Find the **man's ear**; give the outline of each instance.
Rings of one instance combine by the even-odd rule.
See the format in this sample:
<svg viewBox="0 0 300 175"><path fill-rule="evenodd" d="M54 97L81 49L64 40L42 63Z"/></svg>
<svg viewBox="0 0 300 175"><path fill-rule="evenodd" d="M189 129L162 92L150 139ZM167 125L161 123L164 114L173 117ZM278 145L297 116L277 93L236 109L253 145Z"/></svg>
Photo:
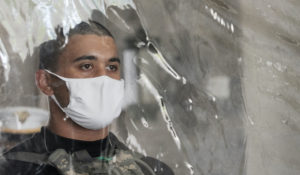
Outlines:
<svg viewBox="0 0 300 175"><path fill-rule="evenodd" d="M37 71L35 75L36 84L39 89L46 95L49 96L53 95L54 92L53 91L52 87L50 86L50 82L49 77L46 71L45 71L41 69Z"/></svg>

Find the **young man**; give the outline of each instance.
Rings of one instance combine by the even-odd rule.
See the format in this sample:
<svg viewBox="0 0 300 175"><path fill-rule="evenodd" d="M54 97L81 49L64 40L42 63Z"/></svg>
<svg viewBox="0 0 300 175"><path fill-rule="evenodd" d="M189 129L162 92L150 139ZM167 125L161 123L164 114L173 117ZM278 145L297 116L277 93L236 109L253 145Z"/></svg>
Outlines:
<svg viewBox="0 0 300 175"><path fill-rule="evenodd" d="M89 23L83 22L77 25L69 31L68 35L64 36L62 28L56 28L57 39L48 41L40 45L40 68L36 73L36 83L40 90L49 97L50 113L50 118L47 127L43 127L41 132L5 153L0 166L0 174L7 174L11 175L16 174L34 174L38 175L43 174L122 174L126 175L133 174L140 175L145 174L159 174L169 175L173 174L172 170L165 164L157 160L150 157L145 157L137 153L132 152L111 133L109 132L108 128L112 121L120 115L122 106L122 101L124 94L124 84L120 74L120 65L121 61L118 57L116 46L114 39L109 31L100 24L90 21Z"/></svg>

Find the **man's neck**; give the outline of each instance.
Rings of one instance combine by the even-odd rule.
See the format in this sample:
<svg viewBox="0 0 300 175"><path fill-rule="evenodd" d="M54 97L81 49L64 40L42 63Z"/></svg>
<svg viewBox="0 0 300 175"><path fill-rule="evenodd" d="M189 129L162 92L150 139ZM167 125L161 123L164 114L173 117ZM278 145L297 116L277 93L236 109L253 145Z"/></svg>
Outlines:
<svg viewBox="0 0 300 175"><path fill-rule="evenodd" d="M65 119L66 117L64 112L62 112L52 100L49 101L50 105L50 117L47 128L54 133L60 136L72 139L78 140L89 141L93 141L103 139L108 136L108 127L102 129L96 130L92 130L84 128L80 126L74 122L69 118Z"/></svg>

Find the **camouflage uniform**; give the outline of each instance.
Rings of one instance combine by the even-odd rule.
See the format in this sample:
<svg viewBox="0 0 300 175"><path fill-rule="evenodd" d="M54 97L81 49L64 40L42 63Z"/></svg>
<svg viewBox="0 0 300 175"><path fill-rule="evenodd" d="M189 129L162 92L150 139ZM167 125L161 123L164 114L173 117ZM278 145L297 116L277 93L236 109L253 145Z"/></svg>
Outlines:
<svg viewBox="0 0 300 175"><path fill-rule="evenodd" d="M5 159L10 161L25 162L41 166L49 165L55 168L59 174L64 175L133 175L153 175L160 174L173 175L173 173L166 165L161 162L157 160L152 158L151 160L157 161L153 163L146 161L150 159L138 153L136 153L128 149L125 145L118 141L118 140L114 135L110 133L109 138L108 146L105 147L106 149L102 151L100 156L95 157L91 157L89 153L85 150L80 150L75 152L69 153L66 150L59 148L49 154L50 153L38 153L23 151L11 151L5 154L4 153ZM159 172L155 171L157 164L166 170ZM7 171L1 171L1 170L8 166L2 166L0 169L0 175ZM28 173L23 174L35 174L31 169Z"/></svg>

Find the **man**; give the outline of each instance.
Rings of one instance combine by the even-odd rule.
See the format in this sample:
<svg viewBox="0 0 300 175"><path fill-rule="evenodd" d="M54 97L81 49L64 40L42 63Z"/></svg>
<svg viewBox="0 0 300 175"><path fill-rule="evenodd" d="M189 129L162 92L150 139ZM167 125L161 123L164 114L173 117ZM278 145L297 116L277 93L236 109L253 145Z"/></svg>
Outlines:
<svg viewBox="0 0 300 175"><path fill-rule="evenodd" d="M167 174L165 175L173 174L172 170L165 164L151 157L145 157L137 153L132 152L111 133L108 128L112 121L120 115L124 93L124 84L120 72L120 65L121 61L118 57L116 46L114 39L110 32L100 24L89 20L89 23L83 22L77 25L69 31L68 35L64 36L62 28L58 27L56 30L57 36L56 40L50 40L40 45L40 68L36 73L36 83L39 89L49 97L50 115L49 121L47 127L43 127L39 133L5 153L0 166L0 174L7 174L11 175L16 174L65 174L138 174Z"/></svg>

